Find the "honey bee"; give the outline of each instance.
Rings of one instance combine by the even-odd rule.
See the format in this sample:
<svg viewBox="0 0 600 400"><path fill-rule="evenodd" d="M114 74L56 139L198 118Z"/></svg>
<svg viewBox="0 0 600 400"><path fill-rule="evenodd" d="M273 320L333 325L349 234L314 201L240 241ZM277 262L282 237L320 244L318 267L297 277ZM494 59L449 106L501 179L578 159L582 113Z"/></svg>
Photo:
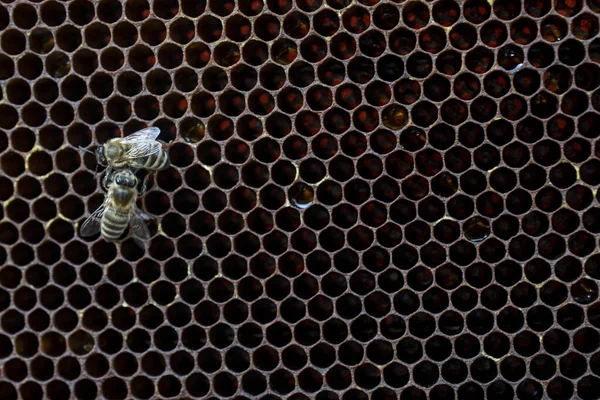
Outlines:
<svg viewBox="0 0 600 400"><path fill-rule="evenodd" d="M106 198L101 206L85 220L82 225L80 233L82 237L87 237L92 236L100 232L103 239L107 241L113 241L119 239L129 224L136 242L149 239L151 235L143 220L149 218L136 206L136 201L138 197L137 187L138 181L133 172L128 169L123 170L107 175L109 184Z"/></svg>
<svg viewBox="0 0 600 400"><path fill-rule="evenodd" d="M160 133L160 129L155 127L151 127L143 129L123 138L114 138L110 140L96 149L95 154L98 162L101 166L108 167L104 182L105 187L108 186L108 180L112 173L112 169L130 168L136 170L145 169L151 171L158 171L163 170L169 167L170 163L168 155L166 151L163 147L163 142L156 140Z"/></svg>

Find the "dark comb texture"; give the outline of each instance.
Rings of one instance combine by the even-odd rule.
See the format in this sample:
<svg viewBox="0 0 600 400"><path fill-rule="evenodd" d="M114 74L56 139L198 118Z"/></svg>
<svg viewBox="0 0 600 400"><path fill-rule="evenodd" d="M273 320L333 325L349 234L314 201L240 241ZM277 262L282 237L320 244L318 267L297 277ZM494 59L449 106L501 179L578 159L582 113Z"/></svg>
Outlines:
<svg viewBox="0 0 600 400"><path fill-rule="evenodd" d="M333 400L450 399L600 399L600 304L598 300L600 211L600 77L599 0L448 0L430 1L328 0L46 0L0 0L0 358L0 395L1 399L139 399L162 398ZM147 250L140 249L129 236L116 243L80 238L77 227L104 199L94 156L80 151L149 126L158 126L169 146L172 167L155 175L139 206L155 218Z"/></svg>

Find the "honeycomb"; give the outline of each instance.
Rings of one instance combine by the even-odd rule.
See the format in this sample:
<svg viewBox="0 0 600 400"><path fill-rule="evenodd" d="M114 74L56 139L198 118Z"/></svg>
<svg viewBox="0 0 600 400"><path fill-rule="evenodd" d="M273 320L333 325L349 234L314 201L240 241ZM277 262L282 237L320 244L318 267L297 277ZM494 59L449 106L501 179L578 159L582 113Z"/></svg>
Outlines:
<svg viewBox="0 0 600 400"><path fill-rule="evenodd" d="M599 0L440 0L436 1L322 0L71 0L0 0L0 8L0 322L1 399L139 399L164 398L333 400L448 399L600 399L600 304L598 300L600 211L600 75ZM129 236L116 243L80 238L77 227L99 206L104 196L94 156L80 151L149 126L160 126L173 166L156 174L140 206L156 218L147 249L138 248Z"/></svg>

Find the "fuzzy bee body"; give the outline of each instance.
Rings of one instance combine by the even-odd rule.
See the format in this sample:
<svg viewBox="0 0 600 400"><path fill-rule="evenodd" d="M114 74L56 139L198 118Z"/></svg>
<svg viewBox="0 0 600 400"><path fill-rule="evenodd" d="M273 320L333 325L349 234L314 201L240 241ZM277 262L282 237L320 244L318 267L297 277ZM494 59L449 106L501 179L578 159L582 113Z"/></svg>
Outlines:
<svg viewBox="0 0 600 400"><path fill-rule="evenodd" d="M142 220L142 214L135 204L138 196L136 187L138 182L134 174L128 170L123 170L109 176L110 183L105 201L99 208L86 219L81 228L81 237L92 236L99 232L106 241L111 241L118 240L126 229L128 225L131 227L134 237L145 240L150 238L150 234L147 227Z"/></svg>
<svg viewBox="0 0 600 400"><path fill-rule="evenodd" d="M129 162L129 166L136 169L144 169L152 171L160 171L165 169L170 166L170 161L167 153L163 148L159 152L145 156L140 157Z"/></svg>
<svg viewBox="0 0 600 400"><path fill-rule="evenodd" d="M106 241L116 240L123 234L129 223L132 205L134 204L137 197L135 190L128 190L118 187L112 190L112 199L111 203L102 217L101 224L101 235Z"/></svg>
<svg viewBox="0 0 600 400"><path fill-rule="evenodd" d="M121 170L119 169L130 168L136 170L145 169L151 171L158 171L163 170L169 167L170 163L167 151L163 148L163 143L157 140L161 130L155 127L150 127L136 132L124 138L114 138L97 148L95 152L96 158L99 164L108 168L106 179L110 176L113 169ZM104 186L108 186L107 179Z"/></svg>

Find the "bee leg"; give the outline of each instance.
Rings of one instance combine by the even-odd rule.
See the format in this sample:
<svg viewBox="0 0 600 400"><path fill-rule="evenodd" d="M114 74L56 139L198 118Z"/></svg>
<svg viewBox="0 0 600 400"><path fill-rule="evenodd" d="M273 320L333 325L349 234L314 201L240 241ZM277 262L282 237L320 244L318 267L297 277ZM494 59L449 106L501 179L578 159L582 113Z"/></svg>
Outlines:
<svg viewBox="0 0 600 400"><path fill-rule="evenodd" d="M148 214L140 209L137 205L134 205L136 215L139 216L140 219L144 221L151 221L153 218Z"/></svg>
<svg viewBox="0 0 600 400"><path fill-rule="evenodd" d="M146 247L143 241L135 237L132 237L133 241L140 249L145 250L146 250Z"/></svg>
<svg viewBox="0 0 600 400"><path fill-rule="evenodd" d="M140 210L139 209L138 214L142 220L147 221L153 220L152 219L152 217L148 214Z"/></svg>
<svg viewBox="0 0 600 400"><path fill-rule="evenodd" d="M103 185L106 190L110 189L109 188L109 181L112 175L112 170L110 169L108 169L105 174L104 178L103 179Z"/></svg>
<svg viewBox="0 0 600 400"><path fill-rule="evenodd" d="M149 175L151 174L147 174L143 181L141 189L139 195L141 196L145 194L148 188L149 180Z"/></svg>

